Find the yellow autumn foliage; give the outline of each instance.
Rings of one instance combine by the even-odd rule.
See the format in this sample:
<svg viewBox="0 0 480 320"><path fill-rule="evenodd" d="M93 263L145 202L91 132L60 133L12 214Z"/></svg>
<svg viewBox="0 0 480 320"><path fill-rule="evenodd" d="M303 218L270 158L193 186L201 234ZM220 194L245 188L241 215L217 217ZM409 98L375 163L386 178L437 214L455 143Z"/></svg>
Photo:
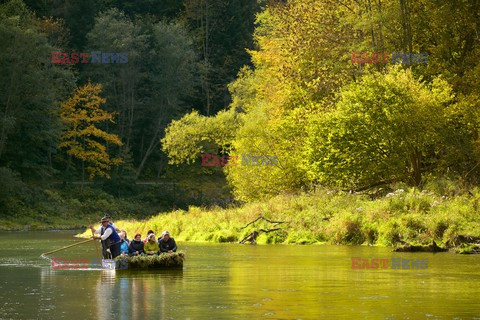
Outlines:
<svg viewBox="0 0 480 320"><path fill-rule="evenodd" d="M89 179L99 176L110 178L108 172L112 166L118 165L122 163L122 158L111 158L106 147L107 144L121 146L122 142L118 136L104 131L95 126L99 123L108 121L114 124L114 113L110 113L102 109L101 105L105 103L106 99L99 97L102 90L101 85L88 83L75 91L74 95L61 104L61 111L60 116L66 125L66 129L63 134L59 147L66 149L67 154L81 161L85 164L85 169L89 175Z"/></svg>

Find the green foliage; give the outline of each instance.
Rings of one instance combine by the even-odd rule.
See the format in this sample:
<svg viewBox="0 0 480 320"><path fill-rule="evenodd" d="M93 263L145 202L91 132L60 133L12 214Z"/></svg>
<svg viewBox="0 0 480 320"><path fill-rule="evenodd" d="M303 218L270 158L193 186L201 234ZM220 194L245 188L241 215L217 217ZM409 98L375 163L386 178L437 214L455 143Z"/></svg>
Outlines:
<svg viewBox="0 0 480 320"><path fill-rule="evenodd" d="M180 23L161 21L153 23L149 20L144 21L138 20L134 22L124 14L114 8L101 14L96 18L94 27L87 36L88 46L92 50L106 52L127 52L129 61L124 64L89 64L82 76L104 84L108 104L107 108L118 113L118 125L112 129L125 143L123 148L118 151L122 156L131 153L132 163L136 171L134 176L138 177L153 164L151 159L162 158L158 145L166 126L171 120L184 114L187 109L186 101L196 94L195 87L197 64L192 42L186 30Z"/></svg>
<svg viewBox="0 0 480 320"><path fill-rule="evenodd" d="M239 162L238 166L229 166L225 167L227 178L233 188L235 198L245 201L256 199L264 199L279 193L283 190L293 190L298 181L293 180L299 175L292 172L294 169L295 154L292 154L292 149L287 147L286 144L280 143L281 139L277 134L280 131L270 127L268 114L263 107L259 106L245 114L240 115L242 125L236 133L236 137L232 144L232 149L231 154L239 156ZM245 166L243 162L243 155L278 157L278 166ZM282 151L280 147L286 147Z"/></svg>
<svg viewBox="0 0 480 320"><path fill-rule="evenodd" d="M123 270L150 269L177 268L183 267L183 263L185 259L185 253L181 251L173 253L163 253L159 255L155 255L127 256L119 256L115 258L115 262L120 263L120 268L117 270L122 270L122 266L127 267Z"/></svg>
<svg viewBox="0 0 480 320"><path fill-rule="evenodd" d="M346 213L341 215L336 216L331 220L331 224L329 224L327 233L332 237L331 241L336 244L362 244L367 239L363 233L362 228L362 215L356 212L357 213L351 214Z"/></svg>
<svg viewBox="0 0 480 320"><path fill-rule="evenodd" d="M0 167L0 181L2 181L2 187L0 190L0 214L6 217L11 216L16 213L16 212L22 204L22 200L26 197L28 193L28 189L21 180L18 174L8 168L4 167Z"/></svg>
<svg viewBox="0 0 480 320"><path fill-rule="evenodd" d="M61 217L70 218L77 225L98 213L101 208L114 208L140 215L166 208L222 202L230 190L237 199L252 202L244 208L232 209L236 217L214 208L214 214L193 208L188 211L198 225L186 221L183 212L173 226L184 239L218 241L239 240L254 229L237 230L261 212L296 224L298 229L261 234L259 243L314 243L328 241L335 243L396 243L403 240L425 243L433 239L451 240L459 232L476 233L475 218L478 214L478 189L468 190L470 183L479 184L480 134L480 50L477 33L479 4L474 1L398 1L394 0L334 2L323 0L256 1L190 0L90 1L26 1L36 16L20 0L11 0L0 4L0 41L5 48L0 54L0 175L9 184L0 193L0 203L19 225L44 226ZM117 113L117 123L102 123L96 128L107 135L117 135L124 144L121 148L108 145L108 155L129 160L111 172L114 181L98 180L92 191L86 187L85 196L31 183L45 183L46 178L59 178L58 171L65 169L72 178L81 170L57 154L62 131L58 107L74 89L77 75L79 88L90 80L103 85L107 111ZM277 156L279 167L247 167L203 168L197 165L200 153ZM128 64L94 64L60 65L51 63L50 50L75 51L129 52ZM383 64L351 64L351 51L378 52L428 52L428 63L406 64L390 69ZM368 193L377 200L335 191L298 196L294 195L320 186L354 189L382 186ZM141 188L135 184L140 177L177 181L181 191L161 186ZM399 187L399 183L425 188L426 192ZM160 219L153 222L159 228L172 222ZM88 143L102 151L96 137ZM183 165L167 167L167 152L171 163ZM258 26L253 30L255 15ZM90 160L98 158L93 151ZM111 193L98 192L99 187ZM85 134L100 133L96 129Z"/></svg>
<svg viewBox="0 0 480 320"><path fill-rule="evenodd" d="M207 117L200 115L197 111L193 111L180 119L172 121L166 130L165 136L162 140L162 148L168 154L171 164L191 163L195 163L202 153L210 153L217 154L219 148L225 151L233 138L234 131L238 125L235 113L231 110L227 111L220 111L216 117Z"/></svg>
<svg viewBox="0 0 480 320"><path fill-rule="evenodd" d="M364 76L362 80L343 89L339 94L340 98L335 109L312 123L309 139L307 143L305 166L312 181L326 185L353 189L368 186L383 181L404 181L418 185L421 181L421 175L428 163L431 170L445 145L440 138L442 130L445 130L445 113L452 98L449 85L437 78L430 86L415 79L410 71L392 67L385 75L378 73Z"/></svg>
<svg viewBox="0 0 480 320"><path fill-rule="evenodd" d="M157 212L163 210L169 210L173 207L187 208L190 203L199 203L198 199L191 197L188 190L170 184L153 186L148 185L142 186L129 185L129 193L119 195L115 193L111 194L104 191L110 189L103 184L87 185L83 187L74 185L66 186L49 186L45 185L29 186L19 181L15 174L1 169L0 174L9 185L0 192L0 230L22 230L79 229L90 223L96 223L105 212L111 213L115 219L143 218L150 216L152 212Z"/></svg>
<svg viewBox="0 0 480 320"><path fill-rule="evenodd" d="M167 229L177 241L237 242L253 232L272 229L274 224L261 220L246 226L261 215L273 221L284 221L277 226L280 230L263 233L257 238L257 243L262 244L274 243L311 244L329 242L335 244L367 244L391 246L405 242L414 244L429 245L434 239L440 245L453 246L452 240L459 234L478 236L478 208L475 209L480 199L480 192L473 190L473 196L466 193L449 199L427 190L420 191L414 187L405 191L401 190L373 200L360 194L319 190L315 194L283 195L277 196L265 201L248 203L240 207L223 209L191 207L187 210L179 210L160 214L147 220L135 221L130 220L116 221L116 224L130 234L139 232L144 235L150 228L157 233ZM88 230L81 236L88 236Z"/></svg>
<svg viewBox="0 0 480 320"><path fill-rule="evenodd" d="M55 112L60 102L74 86L74 77L71 71L50 63L50 51L55 49L51 41L59 38L54 34L61 28L61 24L55 21L38 19L25 6L21 1L14 0L6 2L0 5L0 41L5 49L0 52L0 165L7 165L21 174L24 179L43 179L56 172L52 167L52 156L56 151L56 147L61 131L60 121Z"/></svg>
<svg viewBox="0 0 480 320"><path fill-rule="evenodd" d="M254 47L253 35L255 16L260 10L260 4L265 1L251 0L235 1L213 0L183 0L183 4L185 9L181 18L189 28L198 55L202 62L198 81L201 88L202 94L192 99L195 105L200 107L201 113L209 116L215 114L229 105L230 97L227 85L234 80L239 70L245 65L250 64L250 58L246 50Z"/></svg>

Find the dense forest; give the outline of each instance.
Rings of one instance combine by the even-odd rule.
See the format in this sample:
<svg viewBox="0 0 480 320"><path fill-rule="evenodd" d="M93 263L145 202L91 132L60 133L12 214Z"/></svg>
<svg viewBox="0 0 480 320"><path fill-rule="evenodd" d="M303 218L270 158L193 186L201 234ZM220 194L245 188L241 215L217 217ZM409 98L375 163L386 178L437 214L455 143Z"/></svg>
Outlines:
<svg viewBox="0 0 480 320"><path fill-rule="evenodd" d="M271 4L257 16L254 37L256 48L249 51L253 65L243 67L235 81L229 85L233 100L228 109L211 118L194 111L168 126L162 147L170 156L172 163L196 162L198 154L210 150L204 144L204 137L228 154L276 155L280 164L274 167L254 166L225 166L225 172L236 198L248 201L267 198L286 191L311 190L319 186L344 190L360 191L387 184L403 183L409 186L421 186L431 179L440 178L461 181L464 186L478 184L479 137L480 41L478 34L480 7L479 1L337 1L304 0ZM393 63L355 63L353 52L372 53L391 53ZM398 52L429 55L423 63L403 57L400 62L393 58ZM220 132L217 127L229 129Z"/></svg>
<svg viewBox="0 0 480 320"><path fill-rule="evenodd" d="M95 1L13 0L0 4L0 41L3 45L0 62L0 180L0 218L7 222L12 216L26 224L34 213L36 222L48 222L52 215L80 221L84 215L108 211L124 216L143 216L169 209L194 205L216 205L263 200L285 193L306 192L321 188L361 192L396 185L421 187L438 179L453 181L465 191L478 185L480 150L480 39L479 34L480 2L475 0L355 0L225 1L221 0L143 1L105 0ZM127 63L52 63L52 51L67 53L128 53ZM278 164L273 166L230 165L202 167L202 154L225 156L276 156ZM353 61L353 52L374 53L428 53L428 60L422 63L408 59L373 63Z"/></svg>
<svg viewBox="0 0 480 320"><path fill-rule="evenodd" d="M235 1L187 1L73 1L2 1L0 8L0 39L2 46L0 109L0 176L4 183L0 191L0 215L6 217L36 214L40 219L60 213L65 217L92 212L114 211L120 214L150 214L173 207L184 207L190 204L214 203L223 204L231 200L228 188L209 188L203 193L204 182L213 186L227 185L221 171L203 178L204 174L195 170L168 166L166 154L162 151L160 142L169 123L194 110L205 116L213 115L229 106L231 98L227 85L234 80L241 67L251 63L246 49L253 49L254 16L263 8L255 0ZM98 52L127 53L128 63L69 63L74 54ZM67 53L71 58L55 64L53 52Z"/></svg>

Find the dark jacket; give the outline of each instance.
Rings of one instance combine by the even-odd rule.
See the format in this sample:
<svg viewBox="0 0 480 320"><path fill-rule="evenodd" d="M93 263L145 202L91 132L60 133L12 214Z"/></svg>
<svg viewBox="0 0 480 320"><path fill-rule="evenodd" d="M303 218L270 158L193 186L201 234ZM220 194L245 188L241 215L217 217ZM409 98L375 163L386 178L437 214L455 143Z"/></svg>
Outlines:
<svg viewBox="0 0 480 320"><path fill-rule="evenodd" d="M174 238L170 237L168 241L165 241L162 239L159 240L159 247L161 252L167 252L171 250L171 251L176 252L177 248Z"/></svg>
<svg viewBox="0 0 480 320"><path fill-rule="evenodd" d="M139 241L133 240L130 242L129 249L128 247L129 254L132 254L136 252L137 250L140 254L144 253L144 245L143 241Z"/></svg>

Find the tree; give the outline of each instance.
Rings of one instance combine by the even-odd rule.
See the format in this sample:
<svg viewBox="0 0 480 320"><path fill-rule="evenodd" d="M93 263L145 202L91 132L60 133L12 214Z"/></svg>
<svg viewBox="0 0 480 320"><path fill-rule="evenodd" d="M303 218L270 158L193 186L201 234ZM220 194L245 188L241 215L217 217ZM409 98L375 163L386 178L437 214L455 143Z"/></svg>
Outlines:
<svg viewBox="0 0 480 320"><path fill-rule="evenodd" d="M73 72L69 69L50 62L51 58L50 52L56 49L52 44L62 32L62 25L56 21L37 19L25 6L20 0L13 0L0 5L0 41L5 49L0 51L0 165L7 165L12 169L20 173L23 179L44 179L54 172L52 157L55 153L61 130L60 122L55 113L61 100L65 99L70 91L75 86Z"/></svg>
<svg viewBox="0 0 480 320"><path fill-rule="evenodd" d="M143 62L147 53L147 35L140 31L141 27L136 25L121 12L116 9L112 9L100 14L95 20L95 25L87 35L87 51L96 51L128 54L128 63L87 64L83 75L83 79L90 79L97 83L101 83L108 101L107 106L108 110L118 113L117 133L125 144L121 154L125 154L124 150L130 150L133 138L135 121L138 117L137 113L139 106L143 103L142 98L145 94L141 89L142 81L145 77Z"/></svg>
<svg viewBox="0 0 480 320"><path fill-rule="evenodd" d="M309 131L310 135L306 145L304 165L312 182L334 187L361 189L375 184L394 181L403 181L417 186L421 181L423 172L432 172L438 161L439 155L447 143L442 140L446 126L446 116L453 98L450 86L444 81L437 78L430 84L426 84L414 78L410 70L403 70L399 67L394 67L386 74L377 73L366 75L359 81L343 88L339 94L340 99L334 110L323 116L313 120Z"/></svg>
<svg viewBox="0 0 480 320"><path fill-rule="evenodd" d="M75 1L51 0L38 1L32 0L24 0L25 3L36 12L37 16L44 17L52 17L63 20L67 28L68 34L71 35L70 39L70 46L77 51L85 45L85 37L93 25L95 15L100 11L109 6L109 0L87 0L79 2Z"/></svg>
<svg viewBox="0 0 480 320"><path fill-rule="evenodd" d="M117 135L111 134L104 131L96 126L102 122L113 122L114 115L104 110L99 107L107 101L99 96L102 90L101 85L93 85L89 83L88 84L76 90L74 95L66 101L61 104L61 110L60 117L65 123L67 127L59 147L67 149L67 154L81 161L82 165L82 182L85 182L85 169L89 174L89 179L93 179L96 176L111 177L108 173L112 165L118 165L123 161L119 158L111 158L106 147L110 145L120 146L123 144Z"/></svg>
<svg viewBox="0 0 480 320"><path fill-rule="evenodd" d="M300 164L302 160L308 119L314 114L323 112L333 105L335 90L348 81L351 75L352 65L345 57L346 44L351 41L352 36L345 32L338 23L343 13L336 4L326 1L307 0L273 4L257 17L258 26L254 34L259 50L250 51L255 70L243 69L238 78L230 87L233 99L232 108L243 110L239 117L242 124L236 132L235 138L232 142L232 151L236 154L246 154L277 157L280 165L272 167L243 166L227 168L227 178L231 183L236 197L243 200L255 200L269 197L278 193L298 190L306 186L308 182L305 172Z"/></svg>
<svg viewBox="0 0 480 320"><path fill-rule="evenodd" d="M183 17L186 21L193 36L196 51L202 60L200 78L202 95L195 101L203 105L202 113L206 115L213 115L230 104L230 97L227 85L234 80L239 70L246 64L250 64L250 60L246 49L253 49L254 45L252 36L254 28L255 16L260 10L262 1L251 0L226 1L222 0L184 0L185 10Z"/></svg>
<svg viewBox="0 0 480 320"><path fill-rule="evenodd" d="M148 161L155 155L161 159L159 144L165 129L171 120L180 117L190 109L186 101L196 93L195 87L197 63L191 39L185 28L180 23L169 23L161 21L152 26L150 49L145 60L147 72L144 91L145 95L145 101L141 110L141 114L138 118L139 124L139 131L137 136L139 149L139 163L136 176L140 177Z"/></svg>
<svg viewBox="0 0 480 320"><path fill-rule="evenodd" d="M221 111L214 117L206 117L201 115L196 111L191 112L180 119L172 121L166 129L165 137L161 141L163 151L168 154L171 164L194 163L197 161L202 153L212 153L216 154L220 148L224 152L229 152L229 147L234 138L234 133L239 124L233 109L226 111Z"/></svg>

